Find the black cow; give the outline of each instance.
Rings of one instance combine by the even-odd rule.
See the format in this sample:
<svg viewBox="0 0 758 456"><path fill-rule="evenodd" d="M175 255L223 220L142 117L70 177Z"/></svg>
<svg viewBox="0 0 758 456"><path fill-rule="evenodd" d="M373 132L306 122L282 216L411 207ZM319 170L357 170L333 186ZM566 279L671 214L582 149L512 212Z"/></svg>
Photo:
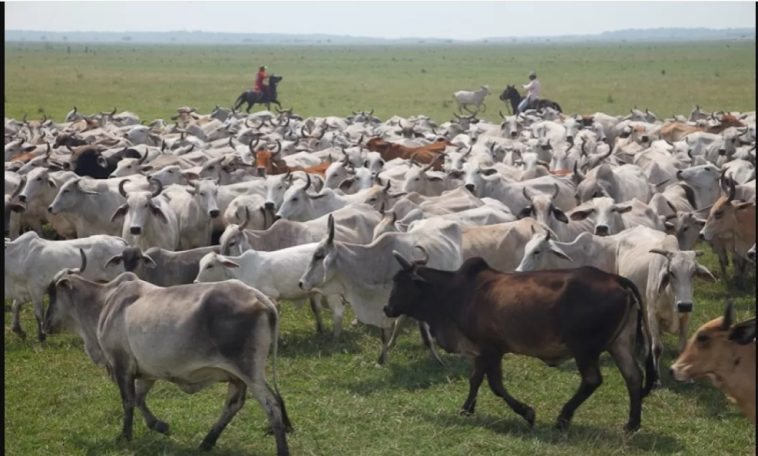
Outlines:
<svg viewBox="0 0 758 456"><path fill-rule="evenodd" d="M420 262L412 263L393 251L402 268L395 276L389 303L383 310L388 317L397 317L404 314L429 324L432 334L446 351L466 354L474 357L474 368L470 380L469 395L462 408L464 414L473 414L479 386L486 374L491 389L532 426L535 419L534 409L510 396L502 384L501 358L507 353L521 354L538 358L553 366L567 359L575 358L582 378L579 389L564 406L557 420L558 429L566 429L575 411L602 382L598 356L608 350L624 377L630 397L630 414L625 429L631 432L640 428L642 399L651 391L656 375L650 349L645 361L646 375L644 389L642 373L635 356L640 331L644 328L643 339L646 347L650 347L650 338L638 290L632 282L620 276L607 273L593 267L520 273L502 273L490 268L484 260L478 257L467 260L458 271L443 271L425 267Z"/></svg>

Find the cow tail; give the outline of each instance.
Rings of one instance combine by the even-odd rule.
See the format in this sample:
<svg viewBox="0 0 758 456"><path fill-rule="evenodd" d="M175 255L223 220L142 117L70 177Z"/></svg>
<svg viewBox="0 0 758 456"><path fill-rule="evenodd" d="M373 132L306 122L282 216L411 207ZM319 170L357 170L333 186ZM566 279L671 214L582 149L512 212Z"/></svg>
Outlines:
<svg viewBox="0 0 758 456"><path fill-rule="evenodd" d="M638 289L634 283L625 277L619 276L619 281L622 287L631 292L637 304L638 311L637 330L637 341L639 350L645 357L645 380L642 392L643 398L649 394L658 378L657 372L654 366L653 352L652 347L652 340L646 313L645 304L641 297Z"/></svg>
<svg viewBox="0 0 758 456"><path fill-rule="evenodd" d="M284 426L286 430L291 430L292 426L286 410L285 404L278 387L276 365L278 354L279 324L279 318L278 311L275 309L268 314L269 318L269 324L273 337L273 348L272 371L273 393L280 407ZM267 388L271 389L270 385L266 384Z"/></svg>

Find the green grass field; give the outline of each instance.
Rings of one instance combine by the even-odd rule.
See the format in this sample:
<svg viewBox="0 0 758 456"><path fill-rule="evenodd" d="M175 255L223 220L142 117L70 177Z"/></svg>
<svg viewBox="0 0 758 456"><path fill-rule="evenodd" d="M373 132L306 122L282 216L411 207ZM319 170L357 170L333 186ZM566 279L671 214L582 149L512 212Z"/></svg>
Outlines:
<svg viewBox="0 0 758 456"><path fill-rule="evenodd" d="M302 115L347 115L353 110L374 108L378 116L427 114L438 120L450 119L452 108L443 106L453 91L486 83L499 91L507 83L521 82L531 67L538 70L547 96L560 102L567 112L623 113L636 104L664 116L688 112L695 102L707 109L755 110L755 44L553 47L347 48L142 47L90 45L96 55L82 53L84 45L56 46L5 44L5 116L20 118L25 111L34 119L40 109L60 121L74 103L85 113L117 108L132 111L147 119L170 116L177 106L191 105L206 113L216 104L227 105L251 82L255 66L264 61L274 73L284 74L281 100ZM580 382L573 361L552 369L528 357L506 356L504 363L505 385L514 396L536 408L537 423L533 431L483 384L473 418L456 414L467 394L469 363L453 355L443 355L449 367L441 370L429 357L411 325L405 330L385 367L377 367L378 332L365 326L347 327L339 341L316 333L308 308L282 304L282 341L278 363L279 383L296 431L288 437L294 455L432 455L504 454L523 455L581 454L596 455L639 454L753 454L756 430L708 381L676 385L665 371L662 388L653 392L643 405L642 431L628 438L621 432L629 411L624 382L607 355L602 356L603 386L578 410L567 434L553 430L554 419ZM6 301L5 360L5 453L13 455L173 455L204 454L195 449L220 413L226 386L219 385L189 397L171 384L158 382L148 399L155 414L173 427L168 437L147 430L138 413L135 417L135 437L132 443L115 443L121 424L122 410L117 387L86 356L76 335L53 335L44 346L31 339L22 341L9 331L10 312ZM211 455L274 454L274 438L264 435L265 417L256 400L250 399L222 435ZM722 313L726 286L697 280L692 329ZM755 292L738 293L735 302L739 319L755 315ZM676 340L669 334L662 364L666 369L673 359ZM34 324L31 309L25 305L21 323L31 335ZM500 101L490 95L486 117L496 119ZM715 273L719 270L710 251L701 261Z"/></svg>
<svg viewBox="0 0 758 456"><path fill-rule="evenodd" d="M452 93L458 90L473 90L487 83L494 93L487 98L485 118L498 119L497 111L506 107L497 97L507 84L525 83L528 71L536 69L543 85L543 96L560 102L565 112L625 114L632 106L647 107L662 118L677 113L687 114L696 103L709 110L755 110L755 43L722 43L663 45L585 45L405 47L324 47L166 46L150 47L87 45L90 52L84 53L85 44L53 45L13 43L5 45L5 116L20 118L26 112L33 118L40 117L43 111L60 121L74 104L85 114L117 108L132 110L144 119L167 118L181 105L195 106L202 112L209 112L216 104L229 107L240 93L251 86L258 65L265 63L271 72L285 76L280 86L280 101L302 115L349 115L352 110L367 110L373 107L377 116L426 114L441 122L453 116Z"/></svg>

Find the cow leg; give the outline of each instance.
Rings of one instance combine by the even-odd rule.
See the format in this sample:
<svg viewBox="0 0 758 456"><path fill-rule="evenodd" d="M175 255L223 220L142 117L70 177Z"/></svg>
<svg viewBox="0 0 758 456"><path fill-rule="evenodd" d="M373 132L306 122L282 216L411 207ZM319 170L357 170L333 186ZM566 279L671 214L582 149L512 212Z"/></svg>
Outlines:
<svg viewBox="0 0 758 456"><path fill-rule="evenodd" d="M260 372L261 377L254 381L250 380L246 382L253 395L258 401L266 412L276 440L277 450L277 456L289 455L288 446L286 440L286 435L285 414L283 402L266 384L262 376L262 371Z"/></svg>
<svg viewBox="0 0 758 456"><path fill-rule="evenodd" d="M34 312L37 325L37 333L39 342L45 342L46 336L43 331L42 324L44 316L44 304L41 298L33 298Z"/></svg>
<svg viewBox="0 0 758 456"><path fill-rule="evenodd" d="M661 338L661 332L659 326L658 320L651 305L648 309L648 322L651 338L651 346L654 369L656 374L656 382L654 383L654 387L660 387L660 372L659 365L661 356L663 349L663 344Z"/></svg>
<svg viewBox="0 0 758 456"><path fill-rule="evenodd" d="M429 350L432 356L442 368L447 367L440 357L437 351L433 342L429 327L426 323L420 321L418 322L422 340L424 344Z"/></svg>
<svg viewBox="0 0 758 456"><path fill-rule="evenodd" d="M483 356L479 356L474 359L474 365L472 373L469 379L469 393L467 398L460 410L460 414L465 415L470 415L474 413L478 391L487 369L487 359Z"/></svg>
<svg viewBox="0 0 758 456"><path fill-rule="evenodd" d="M322 334L324 330L323 329L323 322L321 317L319 304L316 300L315 296L311 295L308 299L309 299L310 307L315 318L316 322L316 329L317 333Z"/></svg>
<svg viewBox="0 0 758 456"><path fill-rule="evenodd" d="M714 252L716 253L718 257L719 265L721 276L720 276L724 282L728 284L729 281L728 276L728 269L729 261L728 256L726 251L723 247L719 246L719 248L713 248Z"/></svg>
<svg viewBox="0 0 758 456"><path fill-rule="evenodd" d="M25 338L26 334L23 330L20 324L20 313L21 301L18 299L13 299L12 304L12 323L11 330L21 338Z"/></svg>
<svg viewBox="0 0 758 456"><path fill-rule="evenodd" d="M334 303L326 297L322 297L323 301L321 302L326 302L328 307L332 310L333 332L333 336L336 341L341 333L342 322L344 317L345 305L340 298L339 302Z"/></svg>
<svg viewBox="0 0 758 456"><path fill-rule="evenodd" d="M531 407L519 401L510 395L505 388L502 382L502 366L501 355L493 356L488 364L487 375L488 382L491 389L495 394L503 399L513 411L520 415L528 422L530 427L534 427L535 417L535 412Z"/></svg>
<svg viewBox="0 0 758 456"><path fill-rule="evenodd" d="M135 403L135 382L134 377L129 374L118 364L122 364L117 360L113 370L114 376L118 385L121 396L124 412L123 427L122 432L119 438L128 441L132 441L133 431L133 415Z"/></svg>
<svg viewBox="0 0 758 456"><path fill-rule="evenodd" d="M381 349L379 357L377 361L378 365L383 365L386 361L387 355L389 350L388 337L388 330L384 328L380 328ZM394 324L397 325L397 320Z"/></svg>
<svg viewBox="0 0 758 456"><path fill-rule="evenodd" d="M632 432L639 429L641 421L641 411L643 394L642 389L642 372L636 361L635 355L636 335L636 324L627 324L623 331L619 334L608 350L624 379L627 387L630 401L630 408L629 419L625 426L626 432ZM630 318L628 321L632 322L637 319Z"/></svg>
<svg viewBox="0 0 758 456"><path fill-rule="evenodd" d="M135 379L135 392L136 406L141 412L148 428L163 434L168 434L169 428L168 424L156 418L149 409L146 404L146 396L154 384L154 380Z"/></svg>
<svg viewBox="0 0 758 456"><path fill-rule="evenodd" d="M200 445L200 449L208 451L213 448L219 436L231 420L243 406L245 402L245 394L247 389L246 384L236 379L229 381L226 402L224 408L220 417L205 437Z"/></svg>
<svg viewBox="0 0 758 456"><path fill-rule="evenodd" d="M575 394L564 406L557 420L557 427L562 430L567 429L575 411L602 383L602 376L599 367L599 354L594 354L589 356L585 355L575 358L582 378L578 391Z"/></svg>
<svg viewBox="0 0 758 456"><path fill-rule="evenodd" d="M734 269L734 282L736 287L741 290L745 290L747 288L746 275L746 269L747 263L744 258L737 255L733 255L732 260L733 265Z"/></svg>
<svg viewBox="0 0 758 456"><path fill-rule="evenodd" d="M388 349L392 348L395 344L401 327L406 319L406 315L401 315L395 320L389 340L387 344Z"/></svg>

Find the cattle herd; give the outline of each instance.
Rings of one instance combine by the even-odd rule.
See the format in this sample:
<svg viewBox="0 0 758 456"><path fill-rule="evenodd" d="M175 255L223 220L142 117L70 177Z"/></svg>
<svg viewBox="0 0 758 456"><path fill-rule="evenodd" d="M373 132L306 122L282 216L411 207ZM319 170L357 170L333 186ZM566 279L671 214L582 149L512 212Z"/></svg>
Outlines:
<svg viewBox="0 0 758 456"><path fill-rule="evenodd" d="M290 109L245 114L218 107L205 116L185 106L169 121L144 122L134 112L108 112L86 115L74 108L62 122L5 119L5 298L12 301L12 331L23 337L18 307L32 301L39 340L64 328L79 334L92 361L105 367L120 390L124 411L123 437L130 440L135 405L150 429L166 434L169 426L150 412L144 400L155 380L167 379L190 393L216 382L228 382L229 394L222 414L200 446L209 450L243 404L248 388L267 413L279 454L288 454L286 435L291 426L275 375L279 301L308 300L319 332L323 331L321 310L331 311L334 337L339 337L346 304L360 323L380 328L379 364L386 363L401 320L414 320L431 355L442 364L435 347L473 358L473 371L463 412L474 413L478 388L486 375L491 389L531 425L535 410L511 396L502 383L501 359L505 353L525 354L552 364L575 358L582 382L557 419L559 428L567 427L575 411L602 382L598 356L607 350L626 382L631 405L626 430L639 429L643 399L660 380L663 331L677 334L681 356L670 370L677 381L708 376L755 422L755 319L734 323L730 303L723 316L702 326L688 343L690 315L699 311L694 300L695 276L721 282L724 290L754 286L746 281L755 261L755 113L692 111L690 115L660 120L651 111L634 109L627 115L565 115L549 109L502 117L500 124L459 114L439 125L426 116L381 120L364 110L347 117L300 117ZM697 261L702 251L692 250L699 239L718 255L720 270L715 275ZM273 387L264 378L270 350L273 354Z"/></svg>

